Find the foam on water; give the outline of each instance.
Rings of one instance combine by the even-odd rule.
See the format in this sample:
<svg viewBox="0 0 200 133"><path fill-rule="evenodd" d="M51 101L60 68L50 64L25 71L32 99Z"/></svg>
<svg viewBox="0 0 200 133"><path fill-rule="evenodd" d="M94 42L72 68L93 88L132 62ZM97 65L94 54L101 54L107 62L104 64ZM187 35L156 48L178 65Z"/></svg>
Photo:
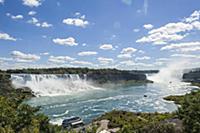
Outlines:
<svg viewBox="0 0 200 133"><path fill-rule="evenodd" d="M67 115L69 112L67 109L64 113L58 114L53 114L52 116L56 118L57 117L59 117Z"/></svg>
<svg viewBox="0 0 200 133"><path fill-rule="evenodd" d="M154 83L159 85L161 87L165 87L169 90L174 91L176 89L184 88L188 86L190 84L188 83L182 82L182 78L184 71L184 70L187 66L188 65L188 61L186 60L181 60L177 61L174 61L168 64L167 67L165 67L161 69L160 70L158 74L154 74L154 75L147 76L148 79L154 81Z"/></svg>
<svg viewBox="0 0 200 133"><path fill-rule="evenodd" d="M176 105L172 102L168 102L163 100L163 96L184 94L190 91L193 88L186 87L181 88L177 88L173 90L169 90L166 88L162 88L156 84L147 84L149 85L137 86L122 87L114 89L107 88L106 91L101 91L97 90L93 91L89 91L88 93L82 93L77 95L69 96L44 97L40 97L31 99L28 103L33 106L41 106L41 111L47 115L48 115L51 120L51 123L60 125L62 122L62 120L72 116L78 116L82 118L87 123L93 119L101 115L114 109L118 110L122 110L138 112L168 112L176 110ZM148 97L144 97L145 94Z"/></svg>

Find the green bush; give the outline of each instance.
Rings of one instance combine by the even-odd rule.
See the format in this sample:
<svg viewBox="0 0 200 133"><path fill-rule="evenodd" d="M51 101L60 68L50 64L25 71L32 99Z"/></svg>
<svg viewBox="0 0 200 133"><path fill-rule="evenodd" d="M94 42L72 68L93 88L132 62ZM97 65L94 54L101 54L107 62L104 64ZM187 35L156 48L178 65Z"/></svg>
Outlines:
<svg viewBox="0 0 200 133"><path fill-rule="evenodd" d="M170 130L168 131L172 131L173 129L173 127L168 126L164 125L158 126L155 126L161 124L159 123L167 119L169 119L175 117L175 114L171 113L163 113L165 114L159 113L137 113L122 111L118 111L114 110L114 111L107 113L98 118L97 120L101 120L106 119L110 121L108 125L109 128L114 128L119 127L121 128L120 133L143 133L139 131L145 131L146 128L151 129L152 127L152 131L162 131L160 130L164 129L168 130L167 128L169 127ZM174 132L165 132L168 133L176 133ZM153 127L152 125L153 123ZM158 132L154 132L156 133ZM163 133L165 133L164 131Z"/></svg>
<svg viewBox="0 0 200 133"><path fill-rule="evenodd" d="M49 125L49 118L41 114L36 113L38 110L38 108L34 108L29 106L30 105L23 104L16 102L12 100L5 97L0 96L0 132L3 133L11 133L15 132L20 133L56 133L61 131L61 127L51 125L50 123Z"/></svg>
<svg viewBox="0 0 200 133"><path fill-rule="evenodd" d="M137 131L135 132L138 133L181 133L181 131L179 132L176 131L174 125L170 124L162 124L158 123L154 123L152 124L151 124L147 126L145 126L145 127L140 129Z"/></svg>
<svg viewBox="0 0 200 133"><path fill-rule="evenodd" d="M181 107L179 107L177 113L180 119L184 120L183 121L184 128L186 133L200 133L200 91L196 92L194 92L185 96L183 101L182 102Z"/></svg>

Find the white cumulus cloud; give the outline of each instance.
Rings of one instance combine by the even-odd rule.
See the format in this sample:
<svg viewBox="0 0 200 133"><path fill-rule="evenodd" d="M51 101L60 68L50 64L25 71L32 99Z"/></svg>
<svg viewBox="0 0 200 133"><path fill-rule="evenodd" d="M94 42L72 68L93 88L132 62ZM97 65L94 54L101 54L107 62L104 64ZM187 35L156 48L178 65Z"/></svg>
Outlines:
<svg viewBox="0 0 200 133"><path fill-rule="evenodd" d="M71 63L71 64L80 65L94 65L90 62L84 61L74 61L72 62Z"/></svg>
<svg viewBox="0 0 200 133"><path fill-rule="evenodd" d="M75 60L74 58L67 56L50 56L48 60L49 62L56 63L64 63L69 62Z"/></svg>
<svg viewBox="0 0 200 133"><path fill-rule="evenodd" d="M41 3L42 5L41 0L22 0L24 5L31 7L37 7L41 5Z"/></svg>
<svg viewBox="0 0 200 133"><path fill-rule="evenodd" d="M139 32L141 30L139 29L133 29L134 32Z"/></svg>
<svg viewBox="0 0 200 133"><path fill-rule="evenodd" d="M3 4L4 2L4 0L0 0L0 3Z"/></svg>
<svg viewBox="0 0 200 133"><path fill-rule="evenodd" d="M193 58L200 59L200 56L191 54L174 54L170 56L175 57L189 58Z"/></svg>
<svg viewBox="0 0 200 133"><path fill-rule="evenodd" d="M128 48L123 48L120 53L117 57L118 58L123 59L127 59L132 58L133 54L134 53L138 50L137 49L130 47L126 47Z"/></svg>
<svg viewBox="0 0 200 133"><path fill-rule="evenodd" d="M11 19L16 20L23 19L24 18L23 15L18 14L20 15L13 15L9 13L6 13L6 16L10 17Z"/></svg>
<svg viewBox="0 0 200 133"><path fill-rule="evenodd" d="M74 46L78 45L78 42L77 44L75 38L71 37L67 37L69 38L59 38L53 39L53 42L56 44L68 46Z"/></svg>
<svg viewBox="0 0 200 133"><path fill-rule="evenodd" d="M139 50L138 53L143 54L146 52L142 50Z"/></svg>
<svg viewBox="0 0 200 133"><path fill-rule="evenodd" d="M12 51L11 54L14 59L18 62L32 62L36 61L40 59L40 56L33 54L26 54L22 52L18 51Z"/></svg>
<svg viewBox="0 0 200 133"><path fill-rule="evenodd" d="M99 57L98 60L102 65L106 65L114 62L115 61L111 58Z"/></svg>
<svg viewBox="0 0 200 133"><path fill-rule="evenodd" d="M185 18L181 21L173 23L169 23L165 25L160 27L160 28L153 29L149 31L147 36L143 36L143 37L135 41L138 43L151 43L157 45L166 44L170 42L178 41L184 39L191 31L196 30L200 30L200 21L199 23L200 15L200 11L195 11L189 16L191 17Z"/></svg>
<svg viewBox="0 0 200 133"><path fill-rule="evenodd" d="M128 66L132 66L135 65L135 62L131 60L126 60L128 61L121 61L120 64Z"/></svg>
<svg viewBox="0 0 200 133"><path fill-rule="evenodd" d="M123 3L130 6L132 4L132 0L121 0Z"/></svg>
<svg viewBox="0 0 200 133"><path fill-rule="evenodd" d="M11 18L16 20L17 19L23 19L23 16L21 15L15 15L17 16L12 16Z"/></svg>
<svg viewBox="0 0 200 133"><path fill-rule="evenodd" d="M177 51L184 52L191 52L200 51L200 46L195 46L197 47L194 47L182 48Z"/></svg>
<svg viewBox="0 0 200 133"><path fill-rule="evenodd" d="M195 11L189 16L191 17L185 18L184 17L184 21L190 23L192 22L200 19L200 11Z"/></svg>
<svg viewBox="0 0 200 133"><path fill-rule="evenodd" d="M143 27L148 30L152 29L154 26L151 24L145 24Z"/></svg>
<svg viewBox="0 0 200 133"><path fill-rule="evenodd" d="M48 28L53 26L54 25L47 23L49 22L43 22L41 25L41 27Z"/></svg>
<svg viewBox="0 0 200 133"><path fill-rule="evenodd" d="M119 54L117 57L121 59L127 59L132 57L132 55L130 54Z"/></svg>
<svg viewBox="0 0 200 133"><path fill-rule="evenodd" d="M123 48L121 52L121 54L132 54L137 51L137 49L130 47L126 47L128 48Z"/></svg>
<svg viewBox="0 0 200 133"><path fill-rule="evenodd" d="M28 15L32 16L38 13L35 11L30 11L29 10Z"/></svg>
<svg viewBox="0 0 200 133"><path fill-rule="evenodd" d="M47 23L49 22L40 22L37 18L33 17L31 19L27 21L29 24L32 24L38 27L47 28L51 27L54 25Z"/></svg>
<svg viewBox="0 0 200 133"><path fill-rule="evenodd" d="M85 51L83 52L79 52L78 55L80 56L84 56L97 55L97 52L93 51Z"/></svg>
<svg viewBox="0 0 200 133"><path fill-rule="evenodd" d="M103 50L112 50L113 48L112 44L102 44L99 48Z"/></svg>
<svg viewBox="0 0 200 133"><path fill-rule="evenodd" d="M33 24L35 24L36 25L39 21L37 18L33 17L29 20L28 19L28 23Z"/></svg>
<svg viewBox="0 0 200 133"><path fill-rule="evenodd" d="M6 33L0 33L0 40L7 40L12 41L16 41L17 39L13 37Z"/></svg>
<svg viewBox="0 0 200 133"><path fill-rule="evenodd" d="M81 15L80 12L78 16L78 12L77 14L76 12L77 15L75 15L79 17L75 18L69 18L63 19L63 23L67 25L71 25L84 28L88 25L89 25L89 21L85 20L85 15L80 16Z"/></svg>
<svg viewBox="0 0 200 133"><path fill-rule="evenodd" d="M190 24L185 23L181 22L177 22L179 23L170 23L162 27L155 29L152 30L148 32L148 36L145 36L140 39L139 39L135 42L140 43L151 43L159 45L162 44L166 44L167 42L181 40L187 36L182 34L177 34L182 32L191 31L193 28L194 27Z"/></svg>
<svg viewBox="0 0 200 133"><path fill-rule="evenodd" d="M136 56L135 61L147 60L150 60L152 58L148 56L144 56L142 57L137 57Z"/></svg>
<svg viewBox="0 0 200 133"><path fill-rule="evenodd" d="M7 61L5 62L9 61L12 61L13 59L12 58L0 57L0 61L4 62Z"/></svg>
<svg viewBox="0 0 200 133"><path fill-rule="evenodd" d="M45 56L50 54L47 52L43 52L45 53L40 53L40 55L45 55Z"/></svg>
<svg viewBox="0 0 200 133"><path fill-rule="evenodd" d="M153 67L154 65L153 64L141 63L139 63L141 62L137 63L131 60L126 60L128 61L124 61L120 62L120 66L121 65L124 67L128 66L137 67Z"/></svg>
<svg viewBox="0 0 200 133"><path fill-rule="evenodd" d="M187 52L198 51L200 48L200 42L186 42L182 43L176 43L167 45L161 48L161 51L165 50L178 51L183 52Z"/></svg>

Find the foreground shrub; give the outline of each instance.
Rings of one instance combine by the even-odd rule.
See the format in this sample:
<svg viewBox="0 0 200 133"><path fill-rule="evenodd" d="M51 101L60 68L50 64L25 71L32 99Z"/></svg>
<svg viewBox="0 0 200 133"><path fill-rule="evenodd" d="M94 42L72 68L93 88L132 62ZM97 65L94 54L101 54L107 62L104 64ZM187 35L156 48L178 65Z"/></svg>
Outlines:
<svg viewBox="0 0 200 133"><path fill-rule="evenodd" d="M181 120L182 118L184 127L186 133L200 133L200 91L196 92L192 92L191 94L185 96L183 101L177 112L178 115Z"/></svg>
<svg viewBox="0 0 200 133"><path fill-rule="evenodd" d="M12 100L5 97L0 96L0 132L3 133L15 133L13 132L22 133L57 133L61 131L61 127L51 125L50 123L49 125L49 121L48 117L47 117L42 114L37 114L38 108L34 108L29 106L30 105L22 104Z"/></svg>

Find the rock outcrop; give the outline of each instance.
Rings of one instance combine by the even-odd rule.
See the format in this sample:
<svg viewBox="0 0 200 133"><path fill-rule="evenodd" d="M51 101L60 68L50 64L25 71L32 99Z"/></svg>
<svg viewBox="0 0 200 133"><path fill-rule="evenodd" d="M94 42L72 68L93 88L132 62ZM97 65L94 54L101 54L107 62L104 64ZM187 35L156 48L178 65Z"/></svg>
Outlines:
<svg viewBox="0 0 200 133"><path fill-rule="evenodd" d="M96 82L101 84L102 83L109 83L107 82L115 83L121 81L131 81L129 80L136 81L145 81L143 82L147 81L146 75L145 74L133 73L125 72L111 73L107 72L109 73L99 73L97 72L93 73L89 72L88 74L87 72L87 78L88 80L92 80Z"/></svg>
<svg viewBox="0 0 200 133"><path fill-rule="evenodd" d="M191 82L200 83L200 68L196 69L194 69L189 72L183 74L183 81L187 82Z"/></svg>

